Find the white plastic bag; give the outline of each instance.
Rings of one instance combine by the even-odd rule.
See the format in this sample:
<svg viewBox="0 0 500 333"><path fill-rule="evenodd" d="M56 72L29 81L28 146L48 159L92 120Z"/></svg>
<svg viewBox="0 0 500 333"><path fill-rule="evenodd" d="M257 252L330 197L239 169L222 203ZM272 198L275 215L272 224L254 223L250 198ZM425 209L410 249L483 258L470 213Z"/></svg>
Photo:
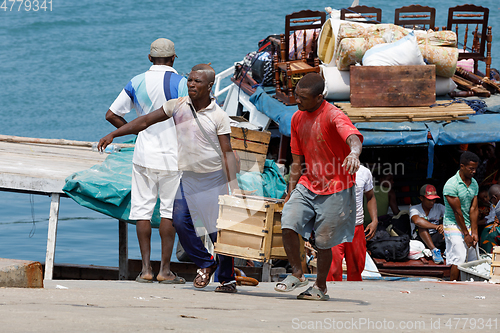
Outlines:
<svg viewBox="0 0 500 333"><path fill-rule="evenodd" d="M412 260L416 260L420 258L424 257L423 250L425 249L425 245L420 241L416 240L410 240L410 251L407 257Z"/></svg>
<svg viewBox="0 0 500 333"><path fill-rule="evenodd" d="M405 37L393 43L379 44L366 51L361 62L365 66L394 66L417 65L425 65L414 32L412 31Z"/></svg>
<svg viewBox="0 0 500 333"><path fill-rule="evenodd" d="M446 95L448 93L455 90L457 86L454 81L450 78L440 77L441 76L436 76L436 96Z"/></svg>

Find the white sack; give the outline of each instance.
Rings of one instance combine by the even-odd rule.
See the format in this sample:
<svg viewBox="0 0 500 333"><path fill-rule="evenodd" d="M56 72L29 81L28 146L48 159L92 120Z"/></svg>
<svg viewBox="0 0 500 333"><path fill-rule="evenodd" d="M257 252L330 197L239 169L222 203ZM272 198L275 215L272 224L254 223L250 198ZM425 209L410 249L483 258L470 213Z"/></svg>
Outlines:
<svg viewBox="0 0 500 333"><path fill-rule="evenodd" d="M436 96L440 96L448 94L449 92L453 91L458 87L455 83L452 78L448 78L437 76L436 77Z"/></svg>
<svg viewBox="0 0 500 333"><path fill-rule="evenodd" d="M379 44L366 51L365 55L363 57L362 62L363 66L394 66L417 65L425 65L422 55L419 49L417 41L414 32L412 32L405 37L393 43L383 44Z"/></svg>
<svg viewBox="0 0 500 333"><path fill-rule="evenodd" d="M350 71L341 71L336 67L328 67L324 65L320 65L320 74L322 75L325 82L325 90L323 94L325 98L329 100L346 101L350 99Z"/></svg>

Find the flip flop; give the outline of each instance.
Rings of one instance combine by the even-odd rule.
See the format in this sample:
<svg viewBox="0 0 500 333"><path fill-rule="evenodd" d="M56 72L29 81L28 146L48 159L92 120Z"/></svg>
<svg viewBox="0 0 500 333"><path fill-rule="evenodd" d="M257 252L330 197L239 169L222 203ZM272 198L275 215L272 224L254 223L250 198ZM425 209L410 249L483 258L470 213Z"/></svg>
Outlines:
<svg viewBox="0 0 500 333"><path fill-rule="evenodd" d="M236 293L237 291L236 285L236 281L233 280L233 281L226 283L227 282L222 282L215 290L215 292L228 293Z"/></svg>
<svg viewBox="0 0 500 333"><path fill-rule="evenodd" d="M305 291L301 293L297 296L297 299L305 300L322 301L326 301L330 299L329 295L325 294L320 290L319 289L312 286Z"/></svg>
<svg viewBox="0 0 500 333"><path fill-rule="evenodd" d="M175 278L173 279L167 279L159 281L157 281L161 284L185 284L186 280L182 277L180 277L174 272L170 272L175 275Z"/></svg>
<svg viewBox="0 0 500 333"><path fill-rule="evenodd" d="M153 280L151 279L145 279L141 277L142 273L142 272L136 277L135 281L141 283L153 283Z"/></svg>
<svg viewBox="0 0 500 333"><path fill-rule="evenodd" d="M308 285L309 281L306 279L305 281L301 281L296 277L292 275L288 275L283 281L277 283L274 289L279 292L289 292L294 290L299 287L303 287ZM280 285L284 285L285 289L284 290L277 287Z"/></svg>

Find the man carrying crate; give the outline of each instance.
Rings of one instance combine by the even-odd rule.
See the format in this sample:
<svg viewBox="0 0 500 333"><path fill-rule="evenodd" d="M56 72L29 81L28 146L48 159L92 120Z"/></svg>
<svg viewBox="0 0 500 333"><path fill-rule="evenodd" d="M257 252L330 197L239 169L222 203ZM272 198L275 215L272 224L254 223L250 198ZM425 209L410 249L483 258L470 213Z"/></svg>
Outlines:
<svg viewBox="0 0 500 333"><path fill-rule="evenodd" d="M355 185L355 175L360 165L359 157L362 147L362 135L343 112L324 100L322 93L324 89L324 81L319 74L309 73L300 80L295 89L295 94L299 110L292 118L291 129L291 147L293 158L291 168L288 193L282 216L282 230L283 244L289 261L292 267L292 274L275 286L275 291L288 292L308 284L301 266L299 251L299 234L306 238L310 237L313 230L315 235L315 244L318 249L317 278L315 284L297 296L298 299L313 300L328 300L326 280L332 260L331 248L343 242L351 242L354 234L356 212Z"/></svg>

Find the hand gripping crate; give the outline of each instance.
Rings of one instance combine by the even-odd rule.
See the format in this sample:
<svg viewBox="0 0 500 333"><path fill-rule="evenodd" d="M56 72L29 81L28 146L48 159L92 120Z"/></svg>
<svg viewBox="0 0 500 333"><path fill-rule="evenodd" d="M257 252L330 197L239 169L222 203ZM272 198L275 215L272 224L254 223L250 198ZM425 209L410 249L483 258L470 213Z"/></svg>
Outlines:
<svg viewBox="0 0 500 333"><path fill-rule="evenodd" d="M219 217L217 221L218 233L218 237L214 249L216 253L249 260L266 262L272 259L287 259L285 251L283 247L281 229L281 214L285 200L253 196L239 196L221 195L219 198Z"/></svg>

